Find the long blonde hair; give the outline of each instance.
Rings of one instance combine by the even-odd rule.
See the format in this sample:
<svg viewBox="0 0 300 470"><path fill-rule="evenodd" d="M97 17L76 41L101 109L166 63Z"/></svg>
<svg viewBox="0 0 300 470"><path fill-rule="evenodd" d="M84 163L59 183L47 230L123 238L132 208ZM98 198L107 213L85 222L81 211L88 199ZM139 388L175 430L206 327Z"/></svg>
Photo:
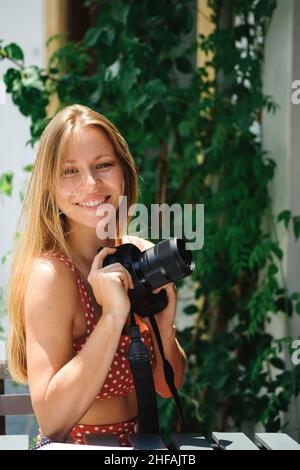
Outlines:
<svg viewBox="0 0 300 470"><path fill-rule="evenodd" d="M60 174L60 169L66 147L76 128L97 127L105 131L114 146L123 169L128 207L136 203L138 196L138 178L136 166L127 144L116 128L107 118L85 106L75 104L65 108L52 119L43 132L26 195L23 204L18 224L21 234L14 247L11 267L7 301L10 325L8 343L8 366L11 377L17 382L27 383L26 346L26 340L23 315L24 296L33 259L46 251L58 250L70 258L70 253L66 238L67 226L64 215L61 215L55 199L55 190ZM119 242L119 228L117 224L117 242ZM130 219L128 215L127 220L127 227Z"/></svg>

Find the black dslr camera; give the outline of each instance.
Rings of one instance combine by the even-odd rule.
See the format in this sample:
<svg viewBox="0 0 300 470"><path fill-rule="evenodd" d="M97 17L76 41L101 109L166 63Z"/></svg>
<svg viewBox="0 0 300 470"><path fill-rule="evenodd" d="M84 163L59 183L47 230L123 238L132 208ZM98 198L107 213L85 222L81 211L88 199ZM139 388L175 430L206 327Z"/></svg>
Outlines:
<svg viewBox="0 0 300 470"><path fill-rule="evenodd" d="M167 306L168 302L166 292L163 290L156 294L152 294L152 290L185 277L189 275L194 271L195 265L191 252L185 248L185 241L176 237L164 240L144 251L143 252L133 244L127 243L117 247L115 253L107 256L104 260L103 267L115 263L120 263L128 270L132 277L134 288L128 290L128 295L130 299L133 311L142 317L151 316L159 312ZM101 247L98 252L103 248Z"/></svg>

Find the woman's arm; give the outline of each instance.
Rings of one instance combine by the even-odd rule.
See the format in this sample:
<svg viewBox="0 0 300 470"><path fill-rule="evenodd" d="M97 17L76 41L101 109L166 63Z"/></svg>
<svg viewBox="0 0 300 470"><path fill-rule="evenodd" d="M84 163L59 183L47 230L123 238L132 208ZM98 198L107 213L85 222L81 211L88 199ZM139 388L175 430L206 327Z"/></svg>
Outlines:
<svg viewBox="0 0 300 470"><path fill-rule="evenodd" d="M33 270L26 290L24 312L25 317L28 381L34 410L41 428L42 433L55 440L64 440L71 429L89 409L104 382L116 351L123 326L123 321L116 321L116 312L103 312L101 318L80 352L74 356L73 345L73 330L74 312L78 311L78 291L72 274L60 261L52 261L40 264Z"/></svg>

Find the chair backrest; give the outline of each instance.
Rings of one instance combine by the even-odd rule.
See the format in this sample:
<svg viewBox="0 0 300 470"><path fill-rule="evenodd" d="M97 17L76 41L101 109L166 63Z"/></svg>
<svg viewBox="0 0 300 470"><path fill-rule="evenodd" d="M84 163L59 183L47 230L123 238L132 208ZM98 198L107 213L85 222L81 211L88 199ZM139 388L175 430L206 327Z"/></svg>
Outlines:
<svg viewBox="0 0 300 470"><path fill-rule="evenodd" d="M31 401L29 394L5 394L5 379L10 379L10 377L7 368L7 364L4 362L0 362L0 434L5 434L5 416L12 415L29 415L34 414Z"/></svg>

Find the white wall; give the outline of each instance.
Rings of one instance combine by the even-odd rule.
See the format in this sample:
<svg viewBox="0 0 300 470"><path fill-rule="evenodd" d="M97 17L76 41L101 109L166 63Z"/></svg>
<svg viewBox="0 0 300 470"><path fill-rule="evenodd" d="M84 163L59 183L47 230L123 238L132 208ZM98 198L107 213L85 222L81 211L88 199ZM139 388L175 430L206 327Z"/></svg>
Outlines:
<svg viewBox="0 0 300 470"><path fill-rule="evenodd" d="M263 117L263 146L269 152L269 156L275 161L277 166L275 176L270 186L270 192L272 199L272 209L275 217L284 210L290 209L289 179L289 163L291 148L290 128L291 124L291 102L290 98L292 67L292 42L293 20L293 0L279 0L278 5L269 27L267 35L265 54L264 81L264 93L273 97L279 108L274 115L265 113ZM280 337L285 336L287 326L282 316L279 315L273 319L270 329L273 335ZM283 268L286 275L287 269L287 235L282 226L278 228L281 247L284 252Z"/></svg>
<svg viewBox="0 0 300 470"><path fill-rule="evenodd" d="M276 174L270 188L273 202L273 212L276 217L282 210L291 210L294 215L300 215L300 160L299 156L300 140L300 105L291 105L291 85L293 80L300 79L299 43L300 39L300 2L296 0L278 0L278 5L270 25L267 36L265 68L264 73L264 91L266 95L271 95L280 107L274 115L264 114L263 123L263 138L264 148L270 152L270 156L277 164ZM284 254L283 270L289 292L300 291L300 242L295 243L292 230L287 234L284 229L279 229L279 238ZM270 326L271 332L278 337L289 335L296 339L300 332L300 319L295 314L291 321L282 315L277 315ZM287 431L297 438L296 427L300 425L300 416L296 407L296 403L293 403L289 418L289 427ZM293 367L287 354L286 359L288 367Z"/></svg>
<svg viewBox="0 0 300 470"><path fill-rule="evenodd" d="M6 95L5 104L0 104L0 174L7 171L13 171L15 175L14 182L13 197L0 195L0 258L10 250L20 205L19 193L28 177L22 170L23 166L34 161L34 150L29 146L25 147L25 143L30 139L30 120L22 115L16 106L12 103L10 95ZM5 45L11 42L15 42L20 45L24 52L26 65L33 65L44 66L44 35L44 0L0 0L0 38L4 40ZM6 286L8 267L0 265L0 286ZM7 68L14 66L6 61L1 61L0 66L0 81Z"/></svg>
<svg viewBox="0 0 300 470"><path fill-rule="evenodd" d="M264 148L269 152L271 157L277 164L276 174L270 188L272 199L273 212L276 217L282 210L291 210L294 215L300 215L300 157L299 153L300 143L300 105L291 104L292 82L300 77L300 60L299 56L300 50L299 44L300 36L300 7L299 2L292 0L278 0L278 7L273 18L268 32L266 50L266 55L264 75L264 92L273 97L279 107L274 115L264 114L263 125L263 138ZM279 231L279 239L285 254L283 265L289 291L292 292L300 290L300 242L295 243L291 229L288 234L282 227ZM296 322L294 334L300 334L300 322Z"/></svg>
<svg viewBox="0 0 300 470"><path fill-rule="evenodd" d="M290 207L294 215L300 215L300 105L291 104L290 138L291 140L288 181L289 181L289 189ZM296 244L292 236L288 241L288 264L287 279L289 288L293 291L300 291L300 239ZM296 80L300 80L300 1L294 0L293 24L292 61L292 74L291 78L292 82ZM293 334L300 336L300 318L298 315L292 323Z"/></svg>

